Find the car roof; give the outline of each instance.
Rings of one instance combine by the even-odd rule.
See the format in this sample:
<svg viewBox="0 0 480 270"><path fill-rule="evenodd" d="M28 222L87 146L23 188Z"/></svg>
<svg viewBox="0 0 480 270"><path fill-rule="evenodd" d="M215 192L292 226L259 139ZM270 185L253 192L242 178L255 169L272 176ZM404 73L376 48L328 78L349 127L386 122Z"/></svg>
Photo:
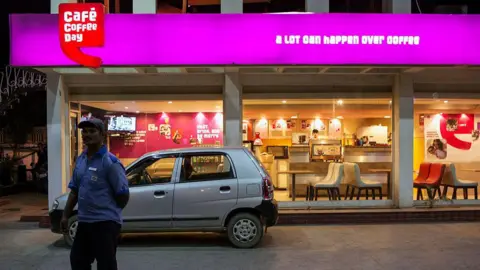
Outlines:
<svg viewBox="0 0 480 270"><path fill-rule="evenodd" d="M241 150L243 151L246 149L243 147L193 147L189 148L184 148L172 149L155 151L147 153L142 157L148 156L175 154L188 154L216 152L225 152L227 153L231 151L237 151Z"/></svg>

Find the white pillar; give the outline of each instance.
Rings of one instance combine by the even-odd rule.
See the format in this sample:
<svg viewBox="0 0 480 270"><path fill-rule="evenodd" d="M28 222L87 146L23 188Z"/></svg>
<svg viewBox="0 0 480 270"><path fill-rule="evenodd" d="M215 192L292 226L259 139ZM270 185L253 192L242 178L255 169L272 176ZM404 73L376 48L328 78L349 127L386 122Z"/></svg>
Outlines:
<svg viewBox="0 0 480 270"><path fill-rule="evenodd" d="M383 13L406 14L411 14L412 3L408 0L383 0L382 3L382 7Z"/></svg>
<svg viewBox="0 0 480 270"><path fill-rule="evenodd" d="M157 11L157 7L156 0L133 0L133 14L156 14Z"/></svg>
<svg viewBox="0 0 480 270"><path fill-rule="evenodd" d="M334 0L305 0L305 10L306 12L321 13L329 13L329 1L336 1Z"/></svg>
<svg viewBox="0 0 480 270"><path fill-rule="evenodd" d="M61 75L57 73L47 73L47 136L48 158L48 192L49 206L50 208L55 198L59 196L65 192L70 176L69 170L70 164L69 160L70 158L70 138L69 123L68 89L63 83Z"/></svg>
<svg viewBox="0 0 480 270"><path fill-rule="evenodd" d="M58 6L62 3L76 3L79 1L75 0L51 0L50 3L50 10L51 14L58 14Z"/></svg>
<svg viewBox="0 0 480 270"><path fill-rule="evenodd" d="M227 72L225 75L225 79L223 93L223 124L224 146L233 146L237 147L242 145L242 124L243 112L242 91L242 87L240 83L240 76L238 72L234 73Z"/></svg>
<svg viewBox="0 0 480 270"><path fill-rule="evenodd" d="M411 75L407 74L398 74L394 80L393 93L393 146L392 151L393 159L392 186L395 205L400 208L407 208L413 206L413 145L414 123L414 94L413 81Z"/></svg>
<svg viewBox="0 0 480 270"><path fill-rule="evenodd" d="M243 0L221 0L221 13L243 13Z"/></svg>

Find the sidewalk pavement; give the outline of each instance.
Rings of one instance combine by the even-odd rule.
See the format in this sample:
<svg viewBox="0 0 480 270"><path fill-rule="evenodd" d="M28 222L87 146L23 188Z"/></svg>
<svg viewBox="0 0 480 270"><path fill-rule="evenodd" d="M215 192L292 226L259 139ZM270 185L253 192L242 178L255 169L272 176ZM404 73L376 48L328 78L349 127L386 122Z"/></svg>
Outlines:
<svg viewBox="0 0 480 270"><path fill-rule="evenodd" d="M48 199L47 195L43 194L35 193L23 193L19 194L11 195L0 197L0 221L15 221L38 222L41 217L48 214Z"/></svg>

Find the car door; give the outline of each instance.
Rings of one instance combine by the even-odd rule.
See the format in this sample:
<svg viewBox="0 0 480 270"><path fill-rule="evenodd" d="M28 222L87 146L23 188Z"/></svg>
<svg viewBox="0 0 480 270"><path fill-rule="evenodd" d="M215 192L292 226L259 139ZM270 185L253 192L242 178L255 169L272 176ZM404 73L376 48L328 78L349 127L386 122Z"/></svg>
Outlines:
<svg viewBox="0 0 480 270"><path fill-rule="evenodd" d="M179 160L177 156L173 155L161 155L148 157L134 165L127 173L130 189L130 199L128 204L123 211L123 218L124 222L123 227L123 231L143 231L148 230L152 231L170 228L172 227L172 218L174 191L174 182L177 164Z"/></svg>
<svg viewBox="0 0 480 270"><path fill-rule="evenodd" d="M178 180L175 184L175 191L173 217L173 226L176 228L210 228L221 227L224 216L234 208L237 203L238 195L238 182L230 158L225 153L219 152L212 153L201 153L190 155L183 155L181 162L181 166ZM193 170L189 169L190 164Z"/></svg>

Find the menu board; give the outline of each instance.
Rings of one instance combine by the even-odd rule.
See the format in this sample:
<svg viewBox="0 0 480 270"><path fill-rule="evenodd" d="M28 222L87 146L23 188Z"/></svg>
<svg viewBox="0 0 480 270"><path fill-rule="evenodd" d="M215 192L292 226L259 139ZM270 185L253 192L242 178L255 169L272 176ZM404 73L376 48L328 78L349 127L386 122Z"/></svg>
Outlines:
<svg viewBox="0 0 480 270"><path fill-rule="evenodd" d="M270 134L269 138L276 138L291 137L292 135L292 131L297 129L296 128L296 120L292 120L288 119L288 120L279 119L277 120L270 120L269 122L270 126L269 130Z"/></svg>
<svg viewBox="0 0 480 270"><path fill-rule="evenodd" d="M144 114L137 116L136 123L136 132L109 137L110 151L120 158L137 158L148 152L167 149L191 147L197 145L223 145L223 115L220 113L173 113L169 114L163 113L158 114Z"/></svg>

